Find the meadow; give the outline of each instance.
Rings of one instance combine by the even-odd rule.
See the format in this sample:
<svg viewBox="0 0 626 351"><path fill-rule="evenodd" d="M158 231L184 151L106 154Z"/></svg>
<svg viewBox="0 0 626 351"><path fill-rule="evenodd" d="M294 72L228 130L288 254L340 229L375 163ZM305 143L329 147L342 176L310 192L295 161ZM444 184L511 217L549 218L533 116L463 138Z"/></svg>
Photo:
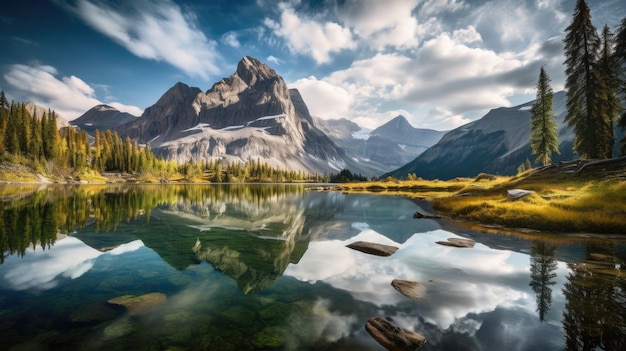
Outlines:
<svg viewBox="0 0 626 351"><path fill-rule="evenodd" d="M615 162L596 165L590 164L580 172L578 172L588 161L574 161L528 171L513 177L496 176L482 174L474 178L458 178L446 181L438 180L402 180L388 179L381 181L340 184L340 189L345 192L368 192L399 195L430 201L438 215L449 217L453 219L488 225L495 225L515 229L527 229L552 232L575 233L626 234L626 160L618 158ZM534 193L516 200L508 200L507 190L520 189L534 191Z"/></svg>

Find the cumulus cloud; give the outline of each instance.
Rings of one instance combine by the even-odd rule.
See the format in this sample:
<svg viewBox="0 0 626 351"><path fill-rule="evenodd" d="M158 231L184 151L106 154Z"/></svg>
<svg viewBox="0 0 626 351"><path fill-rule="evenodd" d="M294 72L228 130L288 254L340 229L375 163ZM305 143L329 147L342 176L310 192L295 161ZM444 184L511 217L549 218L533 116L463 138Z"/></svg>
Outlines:
<svg viewBox="0 0 626 351"><path fill-rule="evenodd" d="M59 0L61 7L74 14L95 30L107 36L138 57L160 61L164 61L174 66L191 76L197 76L204 79L208 79L210 75L220 73L217 62L221 59L216 49L217 43L209 39L198 29L195 16L188 13L184 13L179 6L170 0L150 1L136 1L117 3L108 3L102 0L78 0L75 5ZM233 40L232 36L230 44L234 44Z"/></svg>
<svg viewBox="0 0 626 351"><path fill-rule="evenodd" d="M383 49L387 47L402 48L415 47L419 44L418 33L423 31L412 12L418 4L418 0L390 0L386 1L370 0L347 0L337 10L339 18L348 26L354 28L354 33L369 46L375 49Z"/></svg>
<svg viewBox="0 0 626 351"><path fill-rule="evenodd" d="M272 55L271 55L266 58L267 61L274 64L279 65L283 63L284 63L284 61Z"/></svg>
<svg viewBox="0 0 626 351"><path fill-rule="evenodd" d="M59 72L52 66L36 64L32 65L14 64L9 66L3 77L5 82L20 101L31 101L51 108L68 120L72 120L78 117L91 108L102 103L96 96L94 89L80 78L73 76L57 78ZM138 107L117 102L106 102L110 105L122 111L138 116L144 111Z"/></svg>
<svg viewBox="0 0 626 351"><path fill-rule="evenodd" d="M288 85L292 88L298 89L306 103L309 110L312 115L325 119L333 119L344 118L348 116L353 102L353 97L343 88L315 78L314 76L300 79Z"/></svg>
<svg viewBox="0 0 626 351"><path fill-rule="evenodd" d="M225 44L234 48L239 48L241 47L241 43L239 41L236 33L231 31L232 32L228 32L223 35L222 35L221 39Z"/></svg>
<svg viewBox="0 0 626 351"><path fill-rule="evenodd" d="M265 17L264 24L271 29L274 35L285 40L291 52L312 57L318 64L327 63L331 61L330 54L339 52L345 49L352 49L356 47L352 34L349 28L345 28L334 22L330 22L321 23L296 13L294 9L285 4L280 6L281 11L280 22Z"/></svg>

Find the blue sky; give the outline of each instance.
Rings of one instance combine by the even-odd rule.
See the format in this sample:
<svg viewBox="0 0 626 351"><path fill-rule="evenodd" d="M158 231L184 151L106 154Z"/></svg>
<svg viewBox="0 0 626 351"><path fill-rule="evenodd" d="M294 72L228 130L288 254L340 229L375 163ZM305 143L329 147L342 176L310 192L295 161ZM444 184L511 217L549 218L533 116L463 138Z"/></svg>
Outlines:
<svg viewBox="0 0 626 351"><path fill-rule="evenodd" d="M478 118L491 108L515 105L533 99L540 66L544 65L555 90L562 90L564 82L562 43L565 28L571 20L576 0L328 0L320 1L218 0L208 1L176 0L60 0L44 1L22 0L3 5L0 14L0 86L12 100L36 102L53 108L69 120L74 119L97 104L104 103L137 115L156 102L165 91L179 81L206 91L217 81L232 74L238 61L245 55L255 57L273 67L292 88L299 88L313 115L323 118L347 118L371 129L402 113L416 127L447 130ZM594 23L600 32L605 23L614 31L626 14L624 0L588 0Z"/></svg>

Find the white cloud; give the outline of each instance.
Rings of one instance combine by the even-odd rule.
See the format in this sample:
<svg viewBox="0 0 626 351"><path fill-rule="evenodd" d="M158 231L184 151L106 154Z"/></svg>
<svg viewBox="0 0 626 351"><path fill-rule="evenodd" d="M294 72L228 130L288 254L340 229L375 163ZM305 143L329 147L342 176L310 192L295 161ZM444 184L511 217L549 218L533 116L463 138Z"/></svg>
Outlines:
<svg viewBox="0 0 626 351"><path fill-rule="evenodd" d="M471 120L466 118L459 114L453 114L452 112L440 107L435 107L429 111L422 117L420 119L418 125L422 125L425 127L430 127L441 130L451 130L471 122Z"/></svg>
<svg viewBox="0 0 626 351"><path fill-rule="evenodd" d="M353 49L357 46L353 40L351 31L334 22L330 22L320 23L314 20L304 17L299 16L294 9L284 4L280 6L281 10L281 14L280 23L268 18L264 19L264 24L272 30L273 34L286 40L288 48L294 53L305 55L312 57L318 64L330 62L330 54L339 52L345 49Z"/></svg>
<svg viewBox="0 0 626 351"><path fill-rule="evenodd" d="M480 34L476 30L475 26L470 26L463 29L455 30L452 35L453 40L458 43L463 44L468 44L478 42L478 43L482 42L482 38Z"/></svg>
<svg viewBox="0 0 626 351"><path fill-rule="evenodd" d="M473 46L482 42L481 34L472 25L449 33L445 33L424 42L422 47L411 53L378 53L370 58L353 61L348 68L335 71L323 78L308 77L297 81L314 114L324 111L320 116L336 118L345 117L369 128L380 126L383 121L396 116L392 114L399 110L417 126L445 130L452 129L471 121L463 114L471 112L482 112L494 107L509 106L511 96L532 90L536 81L535 68L539 63L528 59L526 54L498 53L492 50ZM552 44L535 46L533 53L553 50ZM555 61L554 66L561 64Z"/></svg>
<svg viewBox="0 0 626 351"><path fill-rule="evenodd" d="M466 7L466 4L461 0L426 0L423 4L420 9L420 14L423 16L427 16L436 15L442 12L455 12Z"/></svg>
<svg viewBox="0 0 626 351"><path fill-rule="evenodd" d="M32 101L38 104L51 108L68 120L72 120L78 117L96 105L103 104L96 96L93 88L81 79L75 76L57 78L58 72L54 67L45 65L31 65L13 64L8 67L8 71L3 76L4 80L19 100L24 101ZM138 116L142 114L143 110L135 106L127 105L117 102L106 103L122 111Z"/></svg>
<svg viewBox="0 0 626 351"><path fill-rule="evenodd" d="M225 44L230 46L234 48L240 48L241 44L238 39L237 34L234 32L228 32L223 35L222 35L221 39Z"/></svg>
<svg viewBox="0 0 626 351"><path fill-rule="evenodd" d="M300 79L293 83L289 84L290 88L294 88L298 89L306 103L311 114L318 117L326 119L330 118L335 119L348 117L353 100L352 96L346 90L341 87L333 85L325 81L318 80L313 76Z"/></svg>
<svg viewBox="0 0 626 351"><path fill-rule="evenodd" d="M279 65L285 63L284 61L272 55L271 55L266 58L267 61L272 63L276 65Z"/></svg>
<svg viewBox="0 0 626 351"><path fill-rule="evenodd" d="M197 76L207 80L211 74L216 74L220 72L216 62L220 60L215 41L207 39L203 32L198 29L196 23L196 18L190 14L183 13L178 5L169 0L124 2L120 5L106 4L99 0L78 0L75 5L63 2L61 6L77 16L94 29L109 37L138 57L167 62L191 76Z"/></svg>
<svg viewBox="0 0 626 351"><path fill-rule="evenodd" d="M412 12L418 4L418 0L390 0L386 1L370 0L348 0L337 10L339 16L345 24L354 29L354 33L370 47L379 50L389 47L402 48L415 47L419 44L418 33L421 32L420 25L417 20L412 14Z"/></svg>

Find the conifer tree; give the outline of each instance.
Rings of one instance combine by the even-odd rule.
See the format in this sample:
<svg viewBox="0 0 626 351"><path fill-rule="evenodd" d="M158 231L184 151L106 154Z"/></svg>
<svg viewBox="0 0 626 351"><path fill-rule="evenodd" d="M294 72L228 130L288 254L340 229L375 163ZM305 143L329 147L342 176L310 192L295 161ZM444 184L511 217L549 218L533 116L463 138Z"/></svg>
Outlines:
<svg viewBox="0 0 626 351"><path fill-rule="evenodd" d="M616 40L615 53L618 63L619 71L618 76L621 82L621 94L622 98L626 98L626 16L622 21L616 33L615 42ZM618 124L621 129L626 129L626 109L624 109L619 119ZM620 142L620 155L626 155L626 135Z"/></svg>
<svg viewBox="0 0 626 351"><path fill-rule="evenodd" d="M533 155L537 155L536 162L545 166L551 164L551 152L559 153L558 146L557 124L555 120L556 116L553 112L553 90L550 84L550 79L543 67L540 70L539 78L537 84L537 92L536 101L531 110L531 146Z"/></svg>
<svg viewBox="0 0 626 351"><path fill-rule="evenodd" d="M610 134L610 143L604 146L607 159L613 157L613 146L615 142L615 138L614 123L619 116L622 109L618 95L620 86L620 64L615 52L615 39L608 26L609 25L605 25L601 34L601 47L599 60L596 67L599 77L599 84L601 91L599 109L605 123L604 132L608 137Z"/></svg>
<svg viewBox="0 0 626 351"><path fill-rule="evenodd" d="M606 146L611 144L613 137L608 133L605 112L601 105L603 103L601 81L599 74L595 67L598 60L598 55L601 45L601 41L591 21L590 9L584 0L578 0L571 23L566 29L566 36L564 40L565 48L566 81L565 86L567 93L567 113L565 120L575 131L574 150L584 158L607 158Z"/></svg>

